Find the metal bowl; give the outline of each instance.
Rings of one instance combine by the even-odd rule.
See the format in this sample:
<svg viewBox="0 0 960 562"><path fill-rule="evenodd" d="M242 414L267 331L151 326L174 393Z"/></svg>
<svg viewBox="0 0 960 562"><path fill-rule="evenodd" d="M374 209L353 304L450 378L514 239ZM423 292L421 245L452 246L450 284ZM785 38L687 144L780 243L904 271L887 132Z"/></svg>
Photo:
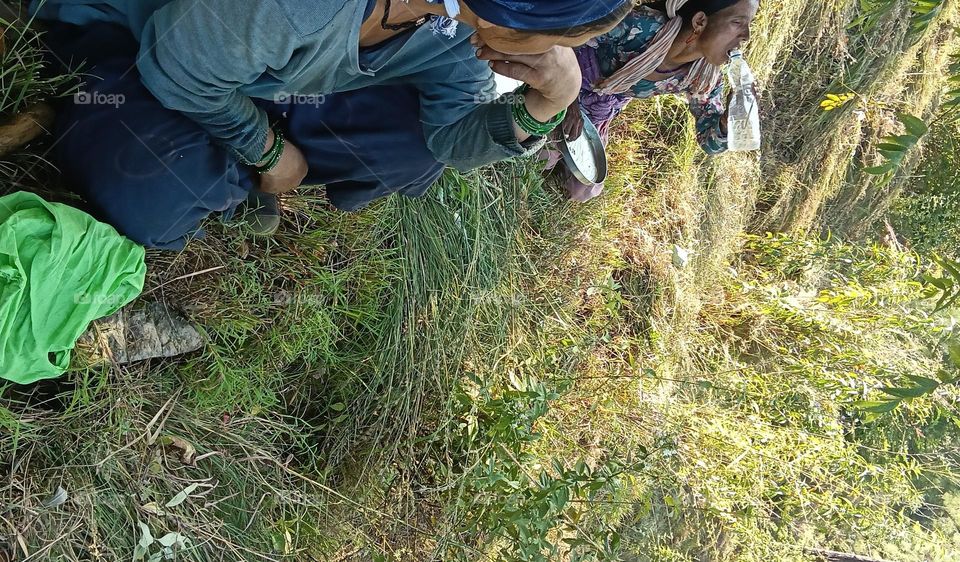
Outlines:
<svg viewBox="0 0 960 562"><path fill-rule="evenodd" d="M607 177L608 171L607 157L604 145L597 128L584 113L583 118L583 132L577 139L571 140L561 139L558 144L561 153L568 168L580 183L588 185L603 183ZM589 177L593 174L597 177Z"/></svg>

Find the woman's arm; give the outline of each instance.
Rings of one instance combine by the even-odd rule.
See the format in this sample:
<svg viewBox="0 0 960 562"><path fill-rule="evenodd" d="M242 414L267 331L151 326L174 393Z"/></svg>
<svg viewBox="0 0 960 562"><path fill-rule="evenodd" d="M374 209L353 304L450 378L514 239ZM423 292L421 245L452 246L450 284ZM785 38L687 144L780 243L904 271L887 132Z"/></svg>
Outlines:
<svg viewBox="0 0 960 562"><path fill-rule="evenodd" d="M723 153L727 150L726 107L723 96L723 85L722 83L707 95L698 95L692 94L688 95L689 108L696 121L697 139L699 144L706 153L711 155Z"/></svg>

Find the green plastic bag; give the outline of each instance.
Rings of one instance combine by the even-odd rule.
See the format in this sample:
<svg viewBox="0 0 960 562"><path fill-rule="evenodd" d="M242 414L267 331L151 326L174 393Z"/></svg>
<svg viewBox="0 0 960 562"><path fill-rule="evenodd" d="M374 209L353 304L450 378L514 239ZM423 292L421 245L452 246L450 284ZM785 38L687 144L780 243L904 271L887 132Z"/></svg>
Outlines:
<svg viewBox="0 0 960 562"><path fill-rule="evenodd" d="M59 376L69 367L71 352L78 338L93 320L110 315L142 293L146 270L143 248L121 236L111 227L97 221L82 211L62 204L50 203L31 193L17 192L0 198L0 378L22 384Z"/></svg>

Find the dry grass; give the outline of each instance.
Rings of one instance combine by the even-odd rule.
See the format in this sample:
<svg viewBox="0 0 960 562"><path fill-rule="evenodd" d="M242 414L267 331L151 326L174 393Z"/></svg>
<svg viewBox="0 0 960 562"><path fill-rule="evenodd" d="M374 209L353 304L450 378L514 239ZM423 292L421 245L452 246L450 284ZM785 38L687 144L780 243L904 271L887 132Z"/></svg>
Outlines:
<svg viewBox="0 0 960 562"><path fill-rule="evenodd" d="M825 194L813 217L799 224L818 225L813 227L840 232L852 239L865 238L875 233L890 205L913 179L914 171L923 154L923 141L909 156L892 182L882 185L861 173L856 167L859 161L865 159L869 165L876 158L873 146L881 136L901 133L900 126L895 119L895 112L902 111L915 115L929 122L935 118L942 94L950 56L959 47L955 30L960 17L960 9L956 3L951 3L941 16L941 25L929 31L923 40L906 52L893 72L894 77L874 96L873 104L869 107L859 135L863 140L845 178L832 191Z"/></svg>
<svg viewBox="0 0 960 562"><path fill-rule="evenodd" d="M753 231L817 232L824 226L856 236L861 235L876 221L895 191L871 192L871 180L860 172L864 158L870 158L878 138L891 132L886 125L894 111L907 111L926 118L940 93L947 56L953 46L953 23L957 15L957 3L948 2L939 20L914 45L902 39L909 19L904 3L899 11L892 11L872 33L847 41L844 33L822 33L847 21L853 1L829 11L810 14L798 29L799 36L815 38L797 45L792 55L795 62L775 79L775 111L768 125L779 132L775 144L765 148L765 185L758 202L758 211L752 222ZM830 114L819 111L816 106L826 93L856 92L860 101ZM864 207L862 214L847 212L854 206ZM909 178L909 164L903 176ZM835 212L823 206L832 204Z"/></svg>

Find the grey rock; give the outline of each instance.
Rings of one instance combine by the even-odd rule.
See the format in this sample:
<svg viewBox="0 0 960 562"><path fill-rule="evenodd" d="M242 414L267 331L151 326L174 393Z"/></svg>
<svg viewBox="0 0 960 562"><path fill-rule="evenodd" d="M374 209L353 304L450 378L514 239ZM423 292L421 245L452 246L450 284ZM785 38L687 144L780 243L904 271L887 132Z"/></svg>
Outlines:
<svg viewBox="0 0 960 562"><path fill-rule="evenodd" d="M201 349L204 342L200 333L181 312L161 302L150 302L125 308L111 316L95 321L77 344L91 350L91 362L96 363L114 362L123 364L150 359L175 357Z"/></svg>

